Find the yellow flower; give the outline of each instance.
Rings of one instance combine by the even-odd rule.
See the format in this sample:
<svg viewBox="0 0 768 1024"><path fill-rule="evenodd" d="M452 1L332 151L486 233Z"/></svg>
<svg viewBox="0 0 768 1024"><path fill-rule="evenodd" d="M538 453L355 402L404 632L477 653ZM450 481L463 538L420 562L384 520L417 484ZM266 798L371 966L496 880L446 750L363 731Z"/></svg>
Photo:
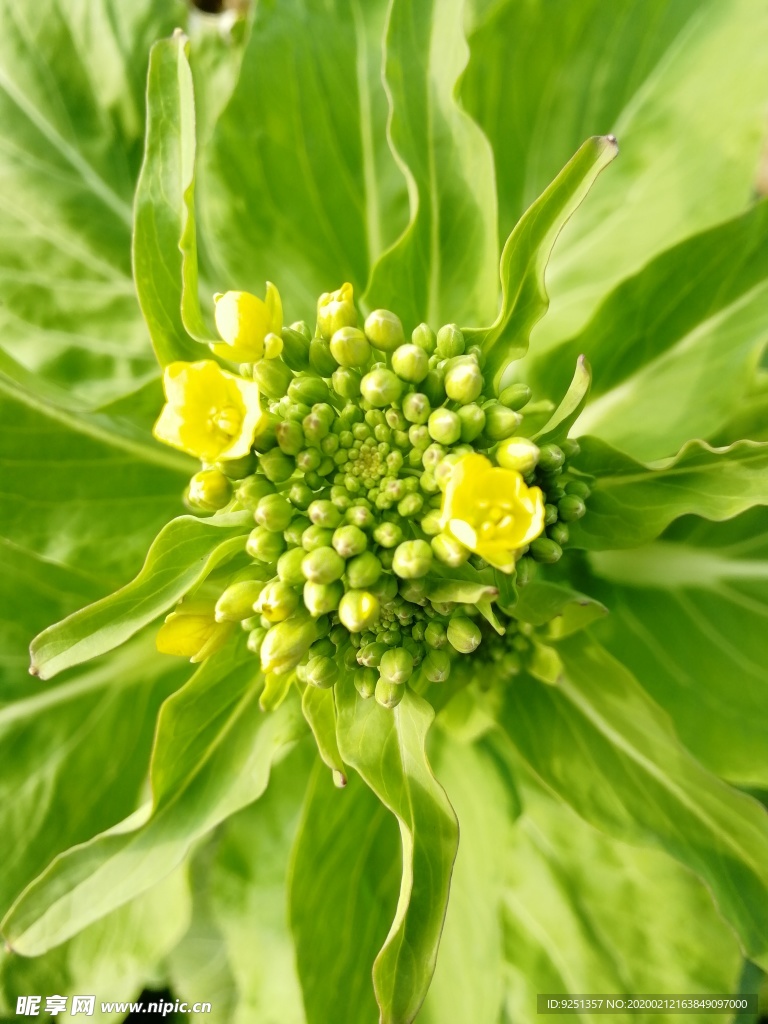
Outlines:
<svg viewBox="0 0 768 1024"><path fill-rule="evenodd" d="M174 362L165 367L164 388L167 401L153 429L155 437L206 462L239 458L248 454L257 431L265 416L261 407L258 384L238 377L223 370L212 359L192 363Z"/></svg>
<svg viewBox="0 0 768 1024"><path fill-rule="evenodd" d="M518 552L543 532L545 515L543 494L539 488L527 486L519 472L494 466L486 457L473 453L462 456L454 465L444 493L441 511L441 528L449 532L466 547L496 567L509 574L514 569Z"/></svg>
<svg viewBox="0 0 768 1024"><path fill-rule="evenodd" d="M279 336L282 329L282 306L278 290L271 282L266 283L265 301L247 292L231 291L214 296L216 327L224 343L210 346L217 356L235 362L255 362L263 358L265 338L271 333Z"/></svg>
<svg viewBox="0 0 768 1024"><path fill-rule="evenodd" d="M323 293L320 297L317 304L317 321L319 332L328 339L339 329L347 326L356 327L358 320L353 298L353 286L346 281L338 290L328 293Z"/></svg>
<svg viewBox="0 0 768 1024"><path fill-rule="evenodd" d="M231 622L217 622L214 615L215 603L211 601L197 601L191 600L183 603L174 611L167 616L156 637L156 649L161 653L189 658L191 662L198 663L215 653L223 647L231 635L235 625Z"/></svg>

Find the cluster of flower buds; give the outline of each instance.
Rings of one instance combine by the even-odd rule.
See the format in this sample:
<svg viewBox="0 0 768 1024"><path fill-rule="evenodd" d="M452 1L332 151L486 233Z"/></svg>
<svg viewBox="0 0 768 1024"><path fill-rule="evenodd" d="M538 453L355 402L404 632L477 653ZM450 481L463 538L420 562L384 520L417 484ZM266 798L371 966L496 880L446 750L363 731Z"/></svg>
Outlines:
<svg viewBox="0 0 768 1024"><path fill-rule="evenodd" d="M456 661L489 644L493 663L519 659L519 651L499 642L498 625L517 627L504 610L500 583L513 577L524 586L538 562L556 563L568 538L568 523L584 515L589 486L567 471L567 460L579 451L576 442L538 446L526 436L525 416L532 396L528 385L516 382L496 395L483 373L484 355L451 323L434 332L426 323L417 326L408 340L396 313L375 309L360 323L350 284L319 298L315 331L302 321L284 327L278 290L268 284L266 300L238 291L216 297L216 324L223 341L212 346L216 355L240 366L234 374L213 360L170 364L165 373L166 405L154 429L157 437L200 458L204 467L190 482L187 501L197 511L248 509L256 522L245 547L253 564L228 584L215 605L206 652L218 625L241 623L265 674L295 673L301 683L331 688L343 672L353 672L358 692L392 708L400 702L406 683L422 686L447 680ZM177 632L180 609L170 617ZM170 650L167 623L163 650Z"/></svg>

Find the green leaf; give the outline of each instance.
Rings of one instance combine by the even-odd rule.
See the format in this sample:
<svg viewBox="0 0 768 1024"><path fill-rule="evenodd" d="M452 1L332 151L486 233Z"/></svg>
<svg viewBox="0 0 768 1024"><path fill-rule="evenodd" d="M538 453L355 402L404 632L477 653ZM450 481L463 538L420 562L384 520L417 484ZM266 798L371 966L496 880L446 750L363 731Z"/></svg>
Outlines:
<svg viewBox="0 0 768 1024"><path fill-rule="evenodd" d="M52 387L46 387L0 351L0 469L2 473L2 500L0 504L0 535L21 548L35 552L38 557L74 567L78 573L91 577L104 589L119 584L140 565L152 536L180 509L180 496L194 463L158 445L127 424L83 411L78 403Z"/></svg>
<svg viewBox="0 0 768 1024"><path fill-rule="evenodd" d="M541 351L580 330L609 292L664 250L691 235L740 214L750 201L763 140L766 81L759 57L768 43L768 10L756 16L753 0L679 0L626 0L610 5L594 0L573 4L565 0L502 1L488 6L470 38L471 58L461 95L493 144L499 186L502 234L507 233L524 209L540 194L579 142L589 134L613 131L622 147L622 158L565 229L547 273L552 306L534 337L534 347Z"/></svg>
<svg viewBox="0 0 768 1024"><path fill-rule="evenodd" d="M502 292L501 310L491 327L471 329L465 332L472 341L483 346L487 359L485 373L491 374L497 387L504 369L512 360L526 353L532 328L548 310L549 300L544 278L546 268L556 241L565 224L585 198L602 169L615 158L619 150L613 136L588 138L553 181L531 205L510 233L501 256L500 273Z"/></svg>
<svg viewBox="0 0 768 1024"><path fill-rule="evenodd" d="M213 290L242 287L261 296L266 279L275 282L283 300L287 321L301 317L313 321L318 295L350 280L358 297L363 293L371 265L400 232L408 214L404 180L386 141L387 100L381 81L381 42L386 6L383 0L284 1L278 4L254 5L253 27L244 52L241 75L206 148L200 153L196 198L207 278L214 282Z"/></svg>
<svg viewBox="0 0 768 1024"><path fill-rule="evenodd" d="M23 687L3 690L0 712L0 754L4 767L0 782L0 854L4 867L0 881L0 913L4 913L21 890L58 854L108 828L134 810L147 770L158 709L162 701L183 681L184 666L156 655L150 637L137 638L107 663L100 663L70 676L56 685L42 685L25 674Z"/></svg>
<svg viewBox="0 0 768 1024"><path fill-rule="evenodd" d="M517 603L508 609L508 613L521 621L539 627L550 624L549 632L552 636L563 637L584 628L596 620L607 614L608 610L603 604L593 598L561 584L538 579L534 579L520 589Z"/></svg>
<svg viewBox="0 0 768 1024"><path fill-rule="evenodd" d="M61 384L95 404L127 391L156 371L135 297L130 261L131 204L140 159L147 52L152 42L185 21L185 6L175 0L161 4L148 0L127 4L114 0L64 4L47 0L30 7L2 0L0 14L4 30L0 42L0 116L4 140L0 160L3 196L0 200L0 328L5 343L29 370Z"/></svg>
<svg viewBox="0 0 768 1024"><path fill-rule="evenodd" d="M468 52L462 26L463 0L425 0L417 6L405 0L393 0L389 7L384 54L384 79L390 100L389 140L407 178L410 204L410 220L401 237L375 264L363 302L366 306L396 309L408 331L424 320L437 325L450 321L476 323L492 316L496 305L496 207L492 158L487 139L456 102L456 88L466 64Z"/></svg>
<svg viewBox="0 0 768 1024"><path fill-rule="evenodd" d="M533 1024L536 1020L536 995L547 992L728 992L737 992L741 958L738 946L722 922L703 883L661 851L635 848L596 831L538 786L526 780L521 792L525 809L513 828L504 830L506 875L502 906L505 953L505 1004L507 1019ZM604 1015L583 1011L579 1018L598 1024ZM672 1022L677 1019L673 1013L654 1013L654 1020ZM717 1015L702 1013L701 1017L715 1024Z"/></svg>
<svg viewBox="0 0 768 1024"><path fill-rule="evenodd" d="M768 443L741 441L726 448L714 449L701 441L692 441L684 446L675 458L649 468L594 438L582 438L581 453L573 462L579 471L595 477L584 518L571 526L571 542L576 546L596 550L639 546L658 536L673 520L691 513L716 521L732 517L754 505L768 503Z"/></svg>
<svg viewBox="0 0 768 1024"><path fill-rule="evenodd" d="M590 391L592 376L591 367L584 355L578 355L575 372L567 391L560 404L542 428L533 435L533 439L540 445L551 443L561 443L567 438L571 428L582 413Z"/></svg>
<svg viewBox="0 0 768 1024"><path fill-rule="evenodd" d="M574 359L584 352L596 369L590 404L579 423L580 430L597 436L642 460L668 456L691 437L709 437L729 419L752 378L768 332L768 263L764 241L768 225L768 201L763 201L739 218L688 239L658 257L614 291L580 333L535 361L526 378L537 393L552 394L565 383Z"/></svg>
<svg viewBox="0 0 768 1024"><path fill-rule="evenodd" d="M768 670L765 657L764 624L768 611L768 509L756 508L727 523L713 524L684 519L660 541L631 551L593 553L589 563L599 578L590 580L589 590L599 593L612 612L596 633L611 652L624 661L656 701L669 713L684 744L713 772L741 786L768 788Z"/></svg>
<svg viewBox="0 0 768 1024"><path fill-rule="evenodd" d="M81 663L115 648L170 608L221 563L243 550L252 516L245 511L217 515L207 519L185 516L176 519L163 528L149 550L144 566L134 580L116 592L76 612L42 632L31 644L32 671L45 680L64 669Z"/></svg>
<svg viewBox="0 0 768 1024"><path fill-rule="evenodd" d="M428 587L428 594L431 601L438 603L453 602L475 604L485 597L496 597L498 593L497 588L483 583L477 583L460 580L444 580Z"/></svg>
<svg viewBox="0 0 768 1024"><path fill-rule="evenodd" d="M186 289L196 288L196 265L190 257L182 263L181 243L183 235L187 249L194 245L194 223L189 204L193 203L195 136L193 83L187 55L188 41L177 33L173 38L157 42L151 50L147 89L147 130L144 161L137 187L134 210L133 260L135 282L141 308L148 326L157 358L163 367L174 360L191 360L210 357L210 353L189 334L182 318L182 282ZM192 319L188 303L187 322Z"/></svg>
<svg viewBox="0 0 768 1024"><path fill-rule="evenodd" d="M579 635L557 644L564 670L556 686L543 685L531 679L520 678L507 690L503 718L504 729L538 776L586 820L618 838L637 844L658 846L701 877L712 892L720 911L736 932L752 960L760 964L768 964L768 816L759 803L729 787L703 768L681 745L666 715L646 694L631 674L595 643Z"/></svg>
<svg viewBox="0 0 768 1024"><path fill-rule="evenodd" d="M429 767L424 748L426 735L435 713L429 704L409 690L394 711L383 708L373 700L363 701L345 678L337 686L339 748L345 763L356 769L386 807L397 817L401 829L403 873L397 911L388 936L374 963L373 978L382 1024L408 1024L414 1019L426 993L433 972L448 899L451 872L458 842L458 826L451 806Z"/></svg>
<svg viewBox="0 0 768 1024"><path fill-rule="evenodd" d="M320 756L333 773L334 784L341 788L347 785L346 769L339 750L337 738L337 718L334 694L332 689L324 690L307 684L302 695L302 712L313 733Z"/></svg>
<svg viewBox="0 0 768 1024"><path fill-rule="evenodd" d="M59 856L21 895L2 922L2 933L11 947L24 956L38 955L70 938L88 925L152 887L182 862L193 843L229 816L259 797L267 786L272 761L296 739L299 722L295 707L288 703L272 715L264 715L257 704L261 685L258 668L251 653L229 647L205 662L184 687L164 704L159 718L151 768L152 802L109 830Z"/></svg>
<svg viewBox="0 0 768 1024"><path fill-rule="evenodd" d="M377 1021L378 1011L371 982L371 966L385 938L397 904L400 872L400 852L396 825L387 810L354 772L343 791L332 786L325 768L318 763L311 777L292 858L289 880L290 920L307 1024L326 1024L330 1021Z"/></svg>
<svg viewBox="0 0 768 1024"><path fill-rule="evenodd" d="M190 900L185 871L182 867L144 894L89 927L62 946L44 956L30 959L10 953L0 961L0 986L8 1004L15 1009L17 997L32 992L53 992L66 996L71 1011L71 996L86 993L99 993L91 1020L105 1023L119 1019L119 1013L101 1013L99 995L108 995L111 1001L136 1000L150 977L157 971L157 966L181 937L189 922ZM69 1021L71 1013L65 1013L58 1018Z"/></svg>

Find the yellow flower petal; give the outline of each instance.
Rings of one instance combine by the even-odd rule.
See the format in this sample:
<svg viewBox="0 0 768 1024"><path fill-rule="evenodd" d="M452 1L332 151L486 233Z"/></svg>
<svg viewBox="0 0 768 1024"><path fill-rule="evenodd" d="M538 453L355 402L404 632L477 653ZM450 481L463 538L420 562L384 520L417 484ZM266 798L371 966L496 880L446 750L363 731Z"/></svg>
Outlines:
<svg viewBox="0 0 768 1024"><path fill-rule="evenodd" d="M219 623L214 618L214 603L193 601L181 605L178 609L167 616L156 637L156 649L161 653L188 658L194 662L200 662L221 648L230 637L234 624L227 622Z"/></svg>
<svg viewBox="0 0 768 1024"><path fill-rule="evenodd" d="M502 571L512 572L520 551L544 530L544 496L539 488L529 488L518 471L495 467L485 456L470 452L454 462L444 493L440 519L441 529L446 530L465 546Z"/></svg>
<svg viewBox="0 0 768 1024"><path fill-rule="evenodd" d="M215 320L217 329L224 343L211 346L215 354L235 362L255 362L263 357L265 336L269 333L279 334L282 328L282 307L278 289L271 283L267 281L265 301L245 291L229 291L215 297Z"/></svg>

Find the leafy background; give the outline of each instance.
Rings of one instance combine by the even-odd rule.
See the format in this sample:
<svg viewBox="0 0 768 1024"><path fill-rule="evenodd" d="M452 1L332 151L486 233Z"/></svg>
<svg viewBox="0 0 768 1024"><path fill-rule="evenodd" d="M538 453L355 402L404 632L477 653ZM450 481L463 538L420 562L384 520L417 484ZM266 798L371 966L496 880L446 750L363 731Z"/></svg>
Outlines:
<svg viewBox="0 0 768 1024"><path fill-rule="evenodd" d="M760 362L768 332L766 208L758 182L766 128L768 13L751 0L473 0L368 0L263 0L243 19L203 19L181 4L151 0L45 0L33 6L0 0L0 275L2 466L0 903L3 913L59 853L77 847L30 888L11 920L15 950L0 954L0 1009L11 1018L17 993L93 991L108 999L132 998L143 986L168 984L180 997L213 1001L216 1022L369 1022L378 1018L369 971L395 917L402 864L396 814L415 862L439 863L430 814L450 832L450 816L435 785L414 818L376 798L381 768L349 739L350 786L340 795L312 754L293 706L264 717L249 662L236 652L190 673L157 655L143 630L116 653L42 683L26 675L29 640L47 625L131 579L158 529L177 513L190 463L153 443L148 430L160 402L157 365L132 280L133 199L142 159L149 46L182 25L190 36L197 119L194 209L204 319L212 291L278 282L289 319L311 317L314 296L348 279L367 305L394 305L407 321L490 323L497 309L499 251L512 226L589 135L615 132L622 150L560 235L548 268L549 314L534 327L527 356L508 370L558 401L582 352L594 367L593 397L578 428L600 439L585 445L584 466L601 474L568 576L612 613L558 646L567 679L554 689L531 677L511 687L492 730L485 710L448 707L429 734L429 758L461 823L461 840L436 975L418 1021L526 1022L538 991L755 991L768 960L768 676L763 624L768 608L768 494L764 449L743 444L718 457L695 445L655 474L643 462L672 459L690 437L718 444L766 440L767 383ZM177 46L174 61L155 59L155 147L137 202L136 272L155 347L193 349L189 293L181 316L182 255L175 246L189 213L194 141ZM391 1020L411 1019L430 970L417 956L411 981L400 960L380 967L376 988ZM423 905L399 922L407 942L432 946L441 895L422 892ZM424 773L426 720L417 706L397 719ZM216 558L222 536L194 541ZM356 716L349 694L338 713Z"/></svg>

